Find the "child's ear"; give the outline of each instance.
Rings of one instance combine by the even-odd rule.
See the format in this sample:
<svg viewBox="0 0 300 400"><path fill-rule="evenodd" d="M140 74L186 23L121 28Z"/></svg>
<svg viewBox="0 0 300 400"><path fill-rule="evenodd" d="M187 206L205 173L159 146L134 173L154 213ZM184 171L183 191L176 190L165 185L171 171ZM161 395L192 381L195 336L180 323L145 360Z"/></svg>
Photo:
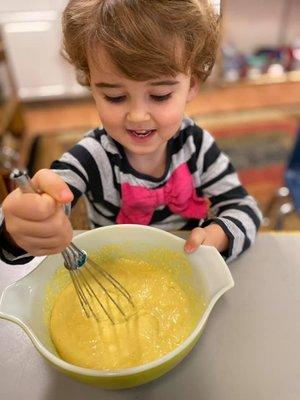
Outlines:
<svg viewBox="0 0 300 400"><path fill-rule="evenodd" d="M194 76L192 76L190 82L190 88L188 94L187 100L188 102L191 101L198 95L200 87L200 82L198 78Z"/></svg>

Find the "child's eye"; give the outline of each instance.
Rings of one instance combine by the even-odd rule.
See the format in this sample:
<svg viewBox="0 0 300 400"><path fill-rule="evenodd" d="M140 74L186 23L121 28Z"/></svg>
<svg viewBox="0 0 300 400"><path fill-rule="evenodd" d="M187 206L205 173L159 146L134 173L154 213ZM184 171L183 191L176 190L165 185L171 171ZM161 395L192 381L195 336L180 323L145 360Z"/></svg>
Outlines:
<svg viewBox="0 0 300 400"><path fill-rule="evenodd" d="M126 98L126 96L121 96L113 97L105 95L104 96L105 100L109 101L107 102L115 103L119 103L123 102Z"/></svg>
<svg viewBox="0 0 300 400"><path fill-rule="evenodd" d="M172 94L173 93L167 93L169 94L161 95L151 95L151 97L154 101L159 102L165 101L166 100L170 98Z"/></svg>

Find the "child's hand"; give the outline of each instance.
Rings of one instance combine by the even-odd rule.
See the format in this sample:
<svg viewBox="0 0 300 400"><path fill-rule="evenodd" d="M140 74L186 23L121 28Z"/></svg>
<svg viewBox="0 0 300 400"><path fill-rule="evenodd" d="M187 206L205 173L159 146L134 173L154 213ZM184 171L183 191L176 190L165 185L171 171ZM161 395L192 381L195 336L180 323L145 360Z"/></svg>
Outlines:
<svg viewBox="0 0 300 400"><path fill-rule="evenodd" d="M72 201L73 195L68 186L58 175L48 169L44 169L37 172L32 179L32 183L36 190L38 190L43 194L27 193L22 193L21 189L16 189L7 196L3 203L3 211L5 219L5 230L10 240L34 256L53 254L60 252L69 244L72 239L72 228L70 222L63 209L62 204Z"/></svg>
<svg viewBox="0 0 300 400"><path fill-rule="evenodd" d="M198 249L201 244L216 247L219 252L227 251L229 244L229 240L227 236L223 230L219 225L213 223L204 228L196 228L192 230L190 235L185 244L184 248L187 253L191 253Z"/></svg>

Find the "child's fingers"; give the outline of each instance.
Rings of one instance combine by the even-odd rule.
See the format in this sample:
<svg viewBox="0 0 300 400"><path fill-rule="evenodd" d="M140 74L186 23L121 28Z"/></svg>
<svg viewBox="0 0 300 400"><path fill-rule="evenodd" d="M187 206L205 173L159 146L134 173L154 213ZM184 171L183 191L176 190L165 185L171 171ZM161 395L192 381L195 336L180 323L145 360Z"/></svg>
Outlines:
<svg viewBox="0 0 300 400"><path fill-rule="evenodd" d="M7 221L11 217L15 217L26 220L31 221L42 221L48 218L55 213L57 205L54 199L50 196L46 194L41 195L33 193L22 193L20 189L16 189L16 190L9 194L3 203L3 211Z"/></svg>
<svg viewBox="0 0 300 400"><path fill-rule="evenodd" d="M15 217L12 225L9 225L10 220L6 226L12 235L16 236L20 235L28 237L29 239L33 238L50 239L55 236L59 238L59 237L63 236L68 227L69 220L62 209L56 211L56 213L52 215L47 219L42 221L28 220L23 218Z"/></svg>
<svg viewBox="0 0 300 400"><path fill-rule="evenodd" d="M190 235L185 244L184 249L187 253L189 253L193 252L198 249L199 246L204 242L206 237L206 233L204 229L202 228L196 228L192 230Z"/></svg>
<svg viewBox="0 0 300 400"><path fill-rule="evenodd" d="M72 239L72 227L70 222L64 213L60 205L60 207L56 213L46 220L41 222L33 221L28 221L16 218L14 218L14 224L10 226L8 221L7 231L12 235L14 241L22 248L32 255L36 256L41 255L52 254L60 252L68 245Z"/></svg>
<svg viewBox="0 0 300 400"><path fill-rule="evenodd" d="M68 186L61 177L52 171L47 169L42 169L36 173L32 179L32 182L35 188L36 188L41 192L46 193L55 199L58 203L67 203L73 200L73 195L71 191Z"/></svg>
<svg viewBox="0 0 300 400"><path fill-rule="evenodd" d="M23 236L19 238L16 238L16 242L20 247L24 249L30 254L34 256L46 255L59 253L67 247L72 239L72 235L65 235L65 233L63 237L57 236L53 236L49 238L33 237L29 237Z"/></svg>

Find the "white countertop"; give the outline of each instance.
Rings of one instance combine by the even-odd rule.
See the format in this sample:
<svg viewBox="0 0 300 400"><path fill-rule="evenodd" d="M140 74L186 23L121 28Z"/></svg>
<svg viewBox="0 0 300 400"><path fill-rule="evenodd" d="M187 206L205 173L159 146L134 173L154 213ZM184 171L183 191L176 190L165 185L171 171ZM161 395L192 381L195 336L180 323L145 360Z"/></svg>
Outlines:
<svg viewBox="0 0 300 400"><path fill-rule="evenodd" d="M229 265L236 285L218 301L211 314L199 342L189 355L174 369L160 379L136 388L118 391L107 391L74 381L58 372L46 363L33 346L27 336L18 325L0 319L0 400L7 400L97 400L101 399L156 400L298 400L300 395L300 234L268 234L260 233L253 247L237 260ZM0 294L4 287L25 275L35 266L31 264L26 266L8 266L1 263L0 268Z"/></svg>

